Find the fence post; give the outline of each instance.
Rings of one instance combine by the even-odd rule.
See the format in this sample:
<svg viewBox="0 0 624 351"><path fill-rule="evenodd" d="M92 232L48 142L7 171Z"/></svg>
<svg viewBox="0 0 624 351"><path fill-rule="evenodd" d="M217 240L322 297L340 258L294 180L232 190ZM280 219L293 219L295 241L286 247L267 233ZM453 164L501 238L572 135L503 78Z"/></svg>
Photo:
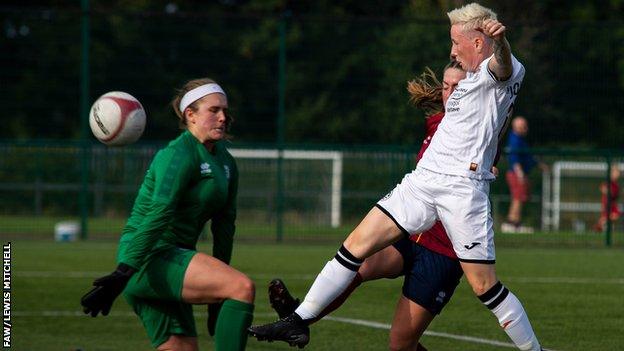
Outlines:
<svg viewBox="0 0 624 351"><path fill-rule="evenodd" d="M276 241L280 243L283 239L283 223L284 201L284 173L283 165L285 116L285 98L286 76L286 41L287 17L290 15L286 12L282 14L279 25L279 44L278 67L278 99L277 132L277 146L278 150L277 169L276 220Z"/></svg>
<svg viewBox="0 0 624 351"><path fill-rule="evenodd" d="M89 51L90 43L89 0L81 0L81 7L82 11L81 20L81 56L80 79L80 105L81 135L80 146L81 154L81 181L80 204L81 239L87 239L88 233L87 223L88 215L88 193L89 189L88 182L88 166L89 162L88 147L88 134L89 96Z"/></svg>
<svg viewBox="0 0 624 351"><path fill-rule="evenodd" d="M610 154L608 151L606 158L607 165L606 184L606 205L605 203L606 208L604 209L606 213L606 220L605 245L610 248L611 245L612 228L611 213L612 200L611 198L612 194L611 183L611 179L612 159Z"/></svg>

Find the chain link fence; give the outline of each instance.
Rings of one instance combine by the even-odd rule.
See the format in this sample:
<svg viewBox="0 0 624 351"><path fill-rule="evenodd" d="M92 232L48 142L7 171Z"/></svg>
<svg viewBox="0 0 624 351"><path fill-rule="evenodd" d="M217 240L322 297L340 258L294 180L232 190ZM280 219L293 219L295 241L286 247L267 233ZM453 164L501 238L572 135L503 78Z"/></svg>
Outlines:
<svg viewBox="0 0 624 351"><path fill-rule="evenodd" d="M237 232L238 240L332 241L345 237L374 204L397 184L407 172L414 168L417 150L396 147L374 148L338 147L312 150L308 144L282 150L268 148L264 145L233 146L229 149L237 160L240 173ZM87 213L89 239L114 239L118 237L128 216L139 186L155 152L164 145L141 145L119 148L92 145L87 150L88 183L81 183L81 147L70 143L34 143L8 144L0 144L0 235L12 238L53 238L55 226L60 222L73 221L80 223L81 214ZM596 232L595 227L601 212L601 184L607 181L608 167L624 169L624 156L607 153L555 153L545 150L533 151L547 167L530 173L531 195L523 210L523 225L532 229L531 233L502 233L499 228L506 217L510 201L509 189L504 176L508 168L505 157L499 165L500 175L492 184L490 196L498 244L562 245L587 246L624 245L623 227L620 221L614 221L611 227ZM82 206L80 199L83 193L87 194L86 210ZM278 176L278 162L282 162L282 175Z"/></svg>

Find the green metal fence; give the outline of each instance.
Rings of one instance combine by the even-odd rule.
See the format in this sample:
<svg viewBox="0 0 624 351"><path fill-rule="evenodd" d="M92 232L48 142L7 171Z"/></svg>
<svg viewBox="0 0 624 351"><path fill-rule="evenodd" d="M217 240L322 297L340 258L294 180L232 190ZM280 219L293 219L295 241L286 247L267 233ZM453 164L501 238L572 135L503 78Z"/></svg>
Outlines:
<svg viewBox="0 0 624 351"><path fill-rule="evenodd" d="M416 149L392 147L341 147L311 148L305 145L290 145L282 150L268 145L234 145L229 149L236 158L240 171L239 200L237 234L239 239L276 241L317 240L338 240L346 235L378 200L390 190L414 167ZM87 186L85 192L82 182L82 147L76 143L4 143L0 144L0 226L0 235L12 238L54 238L55 226L62 221L88 222L88 239L114 239L118 237L130 210L139 185L154 154L164 144L142 144L115 149L93 144L86 149ZM606 180L608 167L624 168L624 155L605 152L555 152L551 150L533 150L549 168L544 173L536 170L531 173L532 195L524 210L524 225L534 229L534 234L496 233L499 244L560 245L591 246L624 245L623 226L618 220L605 232L592 231L600 213L601 194L598 186ZM504 157L500 164L500 177L492 184L491 199L496 231L505 218L510 198L504 175L508 165ZM86 208L82 207L81 198L84 194Z"/></svg>
<svg viewBox="0 0 624 351"><path fill-rule="evenodd" d="M421 140L424 122L423 114L409 106L404 84L429 66L439 70L448 59L448 20L433 16L429 18L339 18L303 16L161 11L122 12L106 7L104 2L81 0L81 6L26 8L0 6L3 31L0 40L0 100L3 106L0 151L0 236L52 238L55 225L66 220L77 221L89 239L116 238L123 226L137 188L155 150L178 133L177 121L168 104L175 88L188 79L207 75L220 81L227 91L231 110L235 116L233 149L241 169L241 183L238 236L255 240L338 240L349 232L368 209L413 167L414 157ZM523 222L537 231L537 235L497 233L499 244L539 244L596 246L623 245L621 222L615 222L604 234L591 231L600 213L600 183L606 180L609 167L620 167L622 152L578 151L580 146L616 148L624 143L620 115L624 109L621 56L624 39L622 22L582 22L566 21L514 22L513 13L501 14L503 20L509 21L509 37L514 53L526 67L526 76L515 110L531 121L530 145L561 148L531 150L550 166L548 173L532 172L533 192ZM147 127L140 144L114 150L93 144L86 125L87 109L96 96L111 90L128 91L140 99L148 114ZM510 197L503 177L507 167L503 157L500 178L492 185L491 200L497 229L505 217ZM349 147L345 144L368 144L376 146Z"/></svg>

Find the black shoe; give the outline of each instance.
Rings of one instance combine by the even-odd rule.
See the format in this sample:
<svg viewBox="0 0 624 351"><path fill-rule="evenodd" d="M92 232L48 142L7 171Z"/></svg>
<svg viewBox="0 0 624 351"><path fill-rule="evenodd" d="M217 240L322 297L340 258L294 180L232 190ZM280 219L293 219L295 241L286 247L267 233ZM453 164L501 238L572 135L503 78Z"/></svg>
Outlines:
<svg viewBox="0 0 624 351"><path fill-rule="evenodd" d="M271 342L275 340L283 341L287 342L290 346L296 346L302 349L309 341L309 337L310 333L308 325L297 314L293 313L292 314L275 322L263 325L254 326L250 326L247 330L249 334L255 337L260 341L264 341L265 340Z"/></svg>
<svg viewBox="0 0 624 351"><path fill-rule="evenodd" d="M269 301L271 306L277 313L280 319L288 316L292 314L300 304L299 300L292 297L284 283L281 279L273 279L269 284L268 289Z"/></svg>

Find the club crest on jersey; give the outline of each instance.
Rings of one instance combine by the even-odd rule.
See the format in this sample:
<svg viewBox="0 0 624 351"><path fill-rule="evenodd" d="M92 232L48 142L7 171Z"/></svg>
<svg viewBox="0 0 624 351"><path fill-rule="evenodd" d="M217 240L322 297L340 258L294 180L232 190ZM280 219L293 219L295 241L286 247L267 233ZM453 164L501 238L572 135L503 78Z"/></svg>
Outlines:
<svg viewBox="0 0 624 351"><path fill-rule="evenodd" d="M226 179L230 180L230 167L228 165L224 165L224 169L226 177Z"/></svg>
<svg viewBox="0 0 624 351"><path fill-rule="evenodd" d="M200 173L203 177L203 175L208 175L212 173L212 171L210 166L207 162L203 162L205 163L200 164Z"/></svg>

